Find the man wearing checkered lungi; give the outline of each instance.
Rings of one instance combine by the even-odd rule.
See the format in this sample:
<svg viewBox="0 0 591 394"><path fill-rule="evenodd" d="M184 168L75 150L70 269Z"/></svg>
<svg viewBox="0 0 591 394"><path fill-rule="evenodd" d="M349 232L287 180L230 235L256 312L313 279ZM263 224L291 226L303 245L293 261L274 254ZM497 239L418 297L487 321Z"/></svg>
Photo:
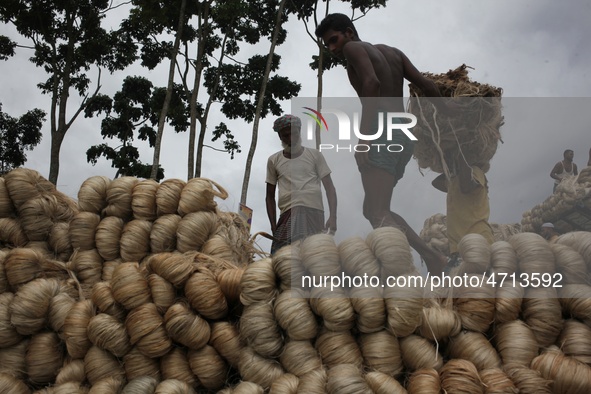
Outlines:
<svg viewBox="0 0 591 394"><path fill-rule="evenodd" d="M267 177L266 206L274 239L272 244L271 253L286 245L310 235L326 231L333 233L337 230L336 212L337 202L336 192L330 174L331 172L322 154L317 150L301 146L301 121L298 117L291 115L285 115L275 120L273 128L278 134L284 149L270 156L267 163ZM324 223L324 211L322 199L321 182L325 190L329 207L329 219ZM275 198L277 186L279 190L278 204L280 211L279 221L275 218L277 203Z"/></svg>

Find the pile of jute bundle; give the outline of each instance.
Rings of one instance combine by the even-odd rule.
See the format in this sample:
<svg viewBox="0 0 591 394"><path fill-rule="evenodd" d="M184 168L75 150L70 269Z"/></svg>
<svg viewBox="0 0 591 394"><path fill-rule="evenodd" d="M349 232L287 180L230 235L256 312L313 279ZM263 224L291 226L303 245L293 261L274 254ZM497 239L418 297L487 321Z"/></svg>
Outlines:
<svg viewBox="0 0 591 394"><path fill-rule="evenodd" d="M0 297L0 393L183 393L216 391L240 380L234 366L239 340L237 324L240 313L240 281L246 264L253 259L254 249L243 221L236 214L220 212L213 197L227 197L226 192L212 180L196 179L190 181L168 180L160 184L128 177L111 180L105 177L91 177L81 186L78 204L59 193L34 170L18 169L0 179ZM43 199L55 204L37 210L34 218L26 218L45 230L45 238L35 232L36 225L23 223L29 201ZM27 201L19 195L19 190L30 192Z"/></svg>
<svg viewBox="0 0 591 394"><path fill-rule="evenodd" d="M447 236L447 231L446 216L440 213L432 216L425 220L423 228L419 235L424 242L431 248L436 250L445 255L449 255L449 242ZM494 240L497 241L507 240L512 235L522 232L521 224L517 223L511 224L502 224L490 223L493 232Z"/></svg>
<svg viewBox="0 0 591 394"><path fill-rule="evenodd" d="M424 75L435 82L442 96L457 98L456 103L461 109L458 114L451 116L442 114L433 104L434 100L443 99L426 98L424 93L413 84L409 85L411 98L408 110L417 117L418 123L411 130L418 140L414 149L414 155L420 168L428 168L439 173L446 173L451 160L466 160L469 165L477 165L487 172L489 168L489 163L496 152L498 143L501 139L500 128L504 122L501 112L501 101L502 89L470 80L468 76L468 67L463 65L453 70L440 74L425 73Z"/></svg>
<svg viewBox="0 0 591 394"><path fill-rule="evenodd" d="M521 223L524 231L539 232L542 224L546 222L552 222L563 233L574 230L571 225L561 220L562 217L577 206L581 206L591 209L591 167L587 167L582 170L578 176L573 176L565 177L557 187L555 192L543 202L537 205L530 210L523 213L523 217Z"/></svg>

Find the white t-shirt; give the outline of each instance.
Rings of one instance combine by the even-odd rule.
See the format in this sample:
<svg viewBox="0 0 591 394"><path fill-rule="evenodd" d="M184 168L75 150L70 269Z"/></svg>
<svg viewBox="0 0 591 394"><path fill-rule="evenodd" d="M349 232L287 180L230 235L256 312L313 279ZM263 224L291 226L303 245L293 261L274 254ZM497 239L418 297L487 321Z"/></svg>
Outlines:
<svg viewBox="0 0 591 394"><path fill-rule="evenodd" d="M284 156L282 150L268 157L266 182L273 185L277 185L279 189L279 195L278 204L281 214L295 206L303 206L323 210L322 194L320 184L322 179L331 173L331 172L322 154L317 150L304 147L303 153L299 156L295 158L289 159Z"/></svg>

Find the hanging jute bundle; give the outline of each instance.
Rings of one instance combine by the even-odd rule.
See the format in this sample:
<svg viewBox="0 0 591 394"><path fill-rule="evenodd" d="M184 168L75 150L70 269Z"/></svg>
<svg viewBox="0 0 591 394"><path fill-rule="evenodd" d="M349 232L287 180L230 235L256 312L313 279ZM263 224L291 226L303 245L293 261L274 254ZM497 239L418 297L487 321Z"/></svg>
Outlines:
<svg viewBox="0 0 591 394"><path fill-rule="evenodd" d="M329 234L317 234L305 238L301 244L300 249L300 253L304 267L313 275L317 276L334 275L339 275L341 271L337 247L333 236Z"/></svg>
<svg viewBox="0 0 591 394"><path fill-rule="evenodd" d="M66 318L71 308L77 301L72 296L65 292L61 292L52 298L50 302L48 318L48 324L51 329L55 332L60 333L63 327Z"/></svg>
<svg viewBox="0 0 591 394"><path fill-rule="evenodd" d="M366 242L381 265L381 271L383 276L396 276L411 272L415 270L409 245L406 237L403 232L396 228L392 227L381 227L370 232L366 238Z"/></svg>
<svg viewBox="0 0 591 394"><path fill-rule="evenodd" d="M349 290L351 304L355 313L356 327L361 333L372 333L382 330L386 323L386 305L383 297L381 288L361 287L354 287Z"/></svg>
<svg viewBox="0 0 591 394"><path fill-rule="evenodd" d="M528 394L551 394L552 392L550 387L551 381L542 377L538 371L529 368L529 367L517 364L510 363L504 365L503 368L509 378L510 378L517 388L519 393Z"/></svg>
<svg viewBox="0 0 591 394"><path fill-rule="evenodd" d="M86 375L88 382L93 385L104 379L112 377L119 379L124 379L125 373L117 358L109 352L96 346L91 346L84 356L84 360Z"/></svg>
<svg viewBox="0 0 591 394"><path fill-rule="evenodd" d="M63 332L68 353L72 358L84 358L88 350L92 345L87 334L87 326L91 319L96 313L95 308L91 300L82 300L74 304L70 310L65 320L63 328Z"/></svg>
<svg viewBox="0 0 591 394"><path fill-rule="evenodd" d="M439 375L436 369L429 368L422 368L424 369L419 369L411 373L408 381L407 388L409 394L439 394L441 391L441 387Z"/></svg>
<svg viewBox="0 0 591 394"><path fill-rule="evenodd" d="M130 311L126 317L125 324L129 337L131 345L135 345L140 352L149 357L155 358L160 357L167 353L172 348L172 341L168 335L164 327L164 321L157 308L153 303L145 303Z"/></svg>
<svg viewBox="0 0 591 394"><path fill-rule="evenodd" d="M363 357L365 366L370 370L380 372L393 377L397 377L403 372L403 367L399 343L398 339L386 330L383 330L378 332L369 334L364 334L359 336L359 344Z"/></svg>
<svg viewBox="0 0 591 394"><path fill-rule="evenodd" d="M458 274L462 275L465 273L472 274L479 274L485 272L487 272L491 261L491 250L488 242L481 234L467 234L459 241L458 248L459 253L462 258L462 262L460 266Z"/></svg>
<svg viewBox="0 0 591 394"><path fill-rule="evenodd" d="M583 393L587 393L591 392L591 367L572 358L565 356L556 346L551 346L539 356L532 361L531 368L540 372L543 377L552 381L551 385L553 393L560 394Z"/></svg>
<svg viewBox="0 0 591 394"><path fill-rule="evenodd" d="M563 276L563 284L586 284L588 280L588 276L587 267L583 258L578 252L571 247L563 244L555 244L550 245L555 257L557 271Z"/></svg>
<svg viewBox="0 0 591 394"><path fill-rule="evenodd" d="M352 237L341 242L338 246L338 252L344 270L347 274L352 275L363 276L363 275L380 277L380 268L379 263L369 247L363 239L359 237Z"/></svg>
<svg viewBox="0 0 591 394"><path fill-rule="evenodd" d="M214 200L214 196L225 200L228 196L228 194L224 188L214 181L206 178L192 178L186 183L181 192L178 207L178 213L182 216L193 212L206 211L215 211L217 204Z"/></svg>
<svg viewBox="0 0 591 394"><path fill-rule="evenodd" d="M10 306L14 298L14 294L9 292L0 293L0 349L10 347L19 343L25 336L20 335L10 320L11 316L10 310Z"/></svg>
<svg viewBox="0 0 591 394"><path fill-rule="evenodd" d="M436 341L445 341L449 338L458 335L461 330L461 320L457 313L453 309L444 307L433 301L432 304L422 310L423 315L419 329L420 335L428 339Z"/></svg>
<svg viewBox="0 0 591 394"><path fill-rule="evenodd" d="M118 357L122 357L131 350L131 346L127 332L124 324L116 318L105 313L99 313L91 318L87 327L87 335L92 344L100 348L108 351Z"/></svg>
<svg viewBox="0 0 591 394"><path fill-rule="evenodd" d="M283 347L283 338L273 314L273 305L269 302L259 302L248 305L244 309L240 321L240 334L246 345L252 347L253 350L260 355L267 358L274 358L278 357Z"/></svg>
<svg viewBox="0 0 591 394"><path fill-rule="evenodd" d="M153 221L157 218L156 199L156 194L159 186L158 182L152 179L144 179L137 183L132 190L132 202L131 202L133 217L140 220Z"/></svg>
<svg viewBox="0 0 591 394"><path fill-rule="evenodd" d="M240 334L238 328L234 325L228 322L222 321L211 324L211 331L209 343L228 363L231 367L237 367L238 365L240 355L240 351L243 346L240 340Z"/></svg>
<svg viewBox="0 0 591 394"><path fill-rule="evenodd" d="M277 295L276 280L271 258L265 258L254 262L247 267L242 277L241 282L242 291L240 295L240 301L245 305L260 301L270 301Z"/></svg>
<svg viewBox="0 0 591 394"><path fill-rule="evenodd" d="M20 335L31 335L37 333L46 325L51 299L55 296L60 293L60 284L58 280L54 279L36 279L21 286L15 295L10 306L10 321Z"/></svg>
<svg viewBox="0 0 591 394"><path fill-rule="evenodd" d="M217 274L216 279L219 285L221 290L225 297L227 301L229 306L233 306L240 307L241 280L245 270L244 268L232 268L230 269L226 269L221 271Z"/></svg>
<svg viewBox="0 0 591 394"><path fill-rule="evenodd" d="M41 174L34 170L25 168L17 168L4 175L5 186L15 207L18 211L23 204L28 201L45 194L51 194L56 192L55 185L44 178Z"/></svg>
<svg viewBox="0 0 591 394"><path fill-rule="evenodd" d="M503 285L497 287L496 291L495 306L494 319L495 323L500 324L516 320L521 312L522 300L525 290L522 286L521 283L516 281L514 286L511 278L507 278Z"/></svg>
<svg viewBox="0 0 591 394"><path fill-rule="evenodd" d="M227 376L228 370L228 366L216 350L211 345L206 345L198 350L189 350L188 354L188 358L191 369L203 386L210 390L217 390L224 386ZM254 381L251 379L244 379L247 380Z"/></svg>
<svg viewBox="0 0 591 394"><path fill-rule="evenodd" d="M186 297L192 307L200 314L204 317L210 319L220 319L225 317L228 312L228 306L227 301L213 273L207 269L203 268L198 268L197 272L194 272L187 281L184 288Z"/></svg>
<svg viewBox="0 0 591 394"><path fill-rule="evenodd" d="M42 332L31 336L27 349L25 359L27 367L27 374L30 381L35 384L48 384L54 380L63 363L64 353L62 343L57 333L51 332Z"/></svg>
<svg viewBox="0 0 591 394"><path fill-rule="evenodd" d="M376 394L406 394L407 392L401 384L395 379L387 374L375 371L371 371L365 375L365 379L371 390Z"/></svg>
<svg viewBox="0 0 591 394"><path fill-rule="evenodd" d="M539 346L532 329L521 320L516 320L495 326L495 333L494 337L497 349L504 364L512 363L518 365L529 366L534 357L538 356Z"/></svg>
<svg viewBox="0 0 591 394"><path fill-rule="evenodd" d="M310 372L318 369L322 367L322 362L318 353L310 341L307 340L301 341L288 340L286 343L280 357L280 361L285 370L294 375L300 377Z"/></svg>
<svg viewBox="0 0 591 394"><path fill-rule="evenodd" d="M149 289L146 272L140 269L137 263L130 262L118 265L113 271L111 282L111 288L114 299L126 309L130 310L147 303L151 303L151 295Z"/></svg>
<svg viewBox="0 0 591 394"><path fill-rule="evenodd" d="M72 359L66 358L62 367L58 373L56 377L55 382L57 385L69 382L79 383L83 383L86 379L84 367L84 359Z"/></svg>
<svg viewBox="0 0 591 394"><path fill-rule="evenodd" d="M218 224L217 216L214 212L204 211L196 212L186 214L178 224L176 236L177 238L177 250L182 253L190 251L201 251L204 243L213 235L217 228Z"/></svg>
<svg viewBox="0 0 591 394"><path fill-rule="evenodd" d="M63 222L58 222L53 225L50 231L48 238L48 243L51 249L55 254L58 260L63 261L67 261L70 257L73 251L69 236L69 223Z"/></svg>
<svg viewBox="0 0 591 394"><path fill-rule="evenodd" d="M139 262L150 253L150 234L152 226L152 222L144 220L137 220L133 219L125 225L121 234L120 247L120 253L123 260L130 262Z"/></svg>
<svg viewBox="0 0 591 394"><path fill-rule="evenodd" d="M96 247L101 256L106 260L116 260L120 255L120 243L121 235L126 221L118 217L112 216L111 217L107 217L101 220L96 229L95 238Z"/></svg>
<svg viewBox="0 0 591 394"><path fill-rule="evenodd" d="M131 379L131 381L128 377L128 382L125 386L121 392L121 394L153 394L155 389L159 382L160 381L152 377L146 376L142 376L137 378Z"/></svg>
<svg viewBox="0 0 591 394"><path fill-rule="evenodd" d="M253 256L261 251L254 246L251 239L250 230L244 218L240 215L234 212L230 212L218 211L219 224L214 237L214 241L219 237L223 240L226 246L224 252L230 252L231 256L228 260L233 262L238 266L245 266L253 261ZM217 249L213 248L212 252L217 253ZM206 244L203 249L206 249ZM221 244L220 242L214 242Z"/></svg>
<svg viewBox="0 0 591 394"><path fill-rule="evenodd" d="M121 304L117 303L113 296L110 281L104 281L95 284L92 289L91 295L91 299L93 303L97 308L99 312L105 313L117 318L118 319L123 319L126 314L125 310Z"/></svg>
<svg viewBox="0 0 591 394"><path fill-rule="evenodd" d="M12 289L16 289L32 281L37 278L50 277L63 278L67 278L66 265L59 262L49 262L45 256L36 249L26 248L16 248L9 251L4 258L4 268L7 282Z"/></svg>
<svg viewBox="0 0 591 394"><path fill-rule="evenodd" d="M271 256L273 269L279 281L279 286L282 291L288 290L292 288L292 279L295 279L298 287L297 280L301 278L305 273L305 269L301 260L299 245L292 244L283 247L277 251Z"/></svg>
<svg viewBox="0 0 591 394"><path fill-rule="evenodd" d="M97 228L101 220L100 216L96 213L86 212L83 211L78 213L69 223L69 232L71 244L74 249L89 250L96 248L95 237L97 230Z"/></svg>
<svg viewBox="0 0 591 394"><path fill-rule="evenodd" d="M440 373L441 383L441 387L444 392L472 394L480 393L484 394L484 389L477 368L470 361L459 359L451 359L441 369Z"/></svg>
<svg viewBox="0 0 591 394"><path fill-rule="evenodd" d="M153 301L160 313L164 314L170 306L172 306L177 296L177 290L173 284L164 278L156 274L149 274L147 279Z"/></svg>
<svg viewBox="0 0 591 394"><path fill-rule="evenodd" d="M0 218L5 218L10 217L16 214L16 210L13 204L7 189L6 186L4 177L0 176Z"/></svg>
<svg viewBox="0 0 591 394"><path fill-rule="evenodd" d="M7 244L12 247L23 247L29 241L23 229L22 228L19 220L12 218L0 218L0 247Z"/></svg>
<svg viewBox="0 0 591 394"><path fill-rule="evenodd" d="M167 214L160 217L153 222L150 235L150 248L153 254L154 253L170 252L176 250L177 240L177 229L181 220L180 216L176 214Z"/></svg>
<svg viewBox="0 0 591 394"><path fill-rule="evenodd" d="M138 347L133 347L123 358L123 365L125 369L125 374L128 381L140 378L148 378L154 379L159 382L161 380L159 363L157 359L152 358L145 355L136 348Z"/></svg>
<svg viewBox="0 0 591 394"><path fill-rule="evenodd" d="M187 350L183 348L178 347L174 348L160 359L160 364L163 381L171 379L177 380L185 383L194 388L198 384L197 380L190 367L187 356Z"/></svg>
<svg viewBox="0 0 591 394"><path fill-rule="evenodd" d="M417 281L421 276L416 271L413 273L403 274L396 277L396 286L389 287L385 289L384 293L387 316L387 328L397 337L403 337L408 335L415 331L421 325L422 312L424 300L422 296L424 291Z"/></svg>
<svg viewBox="0 0 591 394"><path fill-rule="evenodd" d="M576 320L567 320L564 325L564 327L558 339L557 344L564 353L564 354L588 365L591 366L591 327Z"/></svg>
<svg viewBox="0 0 591 394"><path fill-rule="evenodd" d="M107 205L102 212L102 216L115 216L123 219L127 221L131 219L133 215L131 204L132 200L132 194L134 186L140 181L137 178L129 176L122 176L124 177L117 178L111 181L107 189L106 197Z"/></svg>
<svg viewBox="0 0 591 394"><path fill-rule="evenodd" d="M204 346L209 341L211 332L209 323L198 315L193 312L187 303L183 302L178 302L169 307L164 316L164 322L166 331L172 340L190 349L197 350Z"/></svg>
<svg viewBox="0 0 591 394"><path fill-rule="evenodd" d="M517 255L509 242L505 241L496 241L491 246L491 274L501 274L499 273L510 274L516 272L517 268Z"/></svg>
<svg viewBox="0 0 591 394"><path fill-rule="evenodd" d="M451 358L468 360L474 364L479 371L492 368L500 368L501 364L501 360L498 353L483 333L467 331L463 331L451 339L448 348Z"/></svg>
<svg viewBox="0 0 591 394"><path fill-rule="evenodd" d="M438 370L443 366L443 358L434 345L425 338L413 334L399 339L400 343L400 348L403 362L405 366L410 372L426 368Z"/></svg>
<svg viewBox="0 0 591 394"><path fill-rule="evenodd" d="M84 284L88 284L92 285L101 281L102 277L102 272L103 260L97 250L98 249L87 250L75 251L72 256L70 261L67 264L67 268L75 273L80 282Z"/></svg>
<svg viewBox="0 0 591 394"><path fill-rule="evenodd" d="M308 296L300 290L286 290L279 294L276 299L274 305L274 312L275 318L288 337L294 340L310 340L315 338L318 332L318 326L315 315L312 311L308 301Z"/></svg>
<svg viewBox="0 0 591 394"><path fill-rule="evenodd" d="M482 283L481 287L475 287L469 286L454 288L454 305L461 319L463 327L469 330L477 331L482 333L486 332L493 321L494 317L495 298L495 288L486 282L486 278L481 275L467 275L469 283Z"/></svg>
<svg viewBox="0 0 591 394"><path fill-rule="evenodd" d="M107 205L107 191L111 182L111 179L105 176L94 176L85 180L82 184L78 192L78 206L81 211L91 212L99 215Z"/></svg>
<svg viewBox="0 0 591 394"><path fill-rule="evenodd" d="M482 384L485 389L485 394L502 393L512 393L517 394L519 391L515 385L505 372L498 368L491 368L489 369L481 370L479 373Z"/></svg>
<svg viewBox="0 0 591 394"><path fill-rule="evenodd" d="M311 372L299 378L299 382L297 392L299 393L322 394L326 394L327 371L323 368Z"/></svg>
<svg viewBox="0 0 591 394"><path fill-rule="evenodd" d="M156 193L156 205L158 217L168 214L177 214L181 193L186 184L186 182L180 179L171 178L163 181L160 185Z"/></svg>
<svg viewBox="0 0 591 394"><path fill-rule="evenodd" d="M27 385L21 380L9 374L0 372L0 393L23 394L29 394L32 392Z"/></svg>
<svg viewBox="0 0 591 394"><path fill-rule="evenodd" d="M522 316L524 320L532 330L539 345L545 347L554 344L563 327L562 311L561 306L557 298L556 288L527 288L524 295Z"/></svg>
<svg viewBox="0 0 591 394"><path fill-rule="evenodd" d="M330 368L340 364L352 364L359 368L363 366L363 357L360 349L353 335L349 331L335 332L325 330L316 338L315 346L322 359L324 365Z"/></svg>
<svg viewBox="0 0 591 394"><path fill-rule="evenodd" d="M449 117L439 113L431 100L443 100L424 97L425 93L413 84L409 84L411 97L408 110L416 116L418 120L417 126L413 127L412 132L418 139L414 149L414 156L417 160L420 168L429 168L435 172L444 173L446 165L441 152L445 152L449 155L458 155L462 153L470 165L478 165L486 172L489 167L489 162L496 152L498 143L501 139L500 128L503 123L503 117L501 113L501 101L502 89L493 86L472 81L468 76L468 67L464 64L457 68L441 74L424 73L428 78L434 81L443 97L451 97L462 98L458 103L462 108L460 116Z"/></svg>
<svg viewBox="0 0 591 394"><path fill-rule="evenodd" d="M328 372L326 389L328 394L337 394L341 393L352 394L371 394L372 392L357 366L350 364L342 364L329 368Z"/></svg>
<svg viewBox="0 0 591 394"><path fill-rule="evenodd" d="M310 305L315 314L321 318L326 329L333 331L347 331L353 328L355 324L355 314L350 299L342 289L338 288L331 289L327 288L315 288L310 291Z"/></svg>
<svg viewBox="0 0 591 394"><path fill-rule="evenodd" d="M275 380L270 387L269 394L297 394L298 387L299 383L299 378L294 375L289 373L285 373L285 374Z"/></svg>

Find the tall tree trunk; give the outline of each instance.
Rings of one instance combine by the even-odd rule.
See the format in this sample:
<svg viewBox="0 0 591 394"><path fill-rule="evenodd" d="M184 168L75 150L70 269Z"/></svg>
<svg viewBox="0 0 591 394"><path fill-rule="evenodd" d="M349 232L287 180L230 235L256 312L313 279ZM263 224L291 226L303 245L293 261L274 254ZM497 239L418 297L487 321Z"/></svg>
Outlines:
<svg viewBox="0 0 591 394"><path fill-rule="evenodd" d="M205 49L206 40L203 33L204 31L204 25L208 25L209 15L209 9L211 2L205 3L205 8L203 16L199 12L198 31L199 42L198 42L194 84L190 100L190 120L189 143L188 151L187 174L188 179L198 176L194 166L195 160L195 145L197 125L198 116L197 109L197 101L201 78L203 70L203 56Z"/></svg>
<svg viewBox="0 0 591 394"><path fill-rule="evenodd" d="M258 127L260 116L262 109L265 95L266 87L269 76L272 63L272 60L278 36L284 7L286 0L281 0L277 14L276 23L268 56L265 71L262 82L261 90L259 96L253 124L253 131L251 144L248 155L245 169L240 204L246 205L247 194L249 182L252 163L258 139Z"/></svg>
<svg viewBox="0 0 591 394"><path fill-rule="evenodd" d="M186 0L182 0L179 15L179 19L173 49L171 56L168 79L167 90L162 110L160 114L154 150L154 155L150 179L157 179L159 164L161 145L166 118L172 96L176 59L180 45L182 32L184 25L186 2Z"/></svg>

